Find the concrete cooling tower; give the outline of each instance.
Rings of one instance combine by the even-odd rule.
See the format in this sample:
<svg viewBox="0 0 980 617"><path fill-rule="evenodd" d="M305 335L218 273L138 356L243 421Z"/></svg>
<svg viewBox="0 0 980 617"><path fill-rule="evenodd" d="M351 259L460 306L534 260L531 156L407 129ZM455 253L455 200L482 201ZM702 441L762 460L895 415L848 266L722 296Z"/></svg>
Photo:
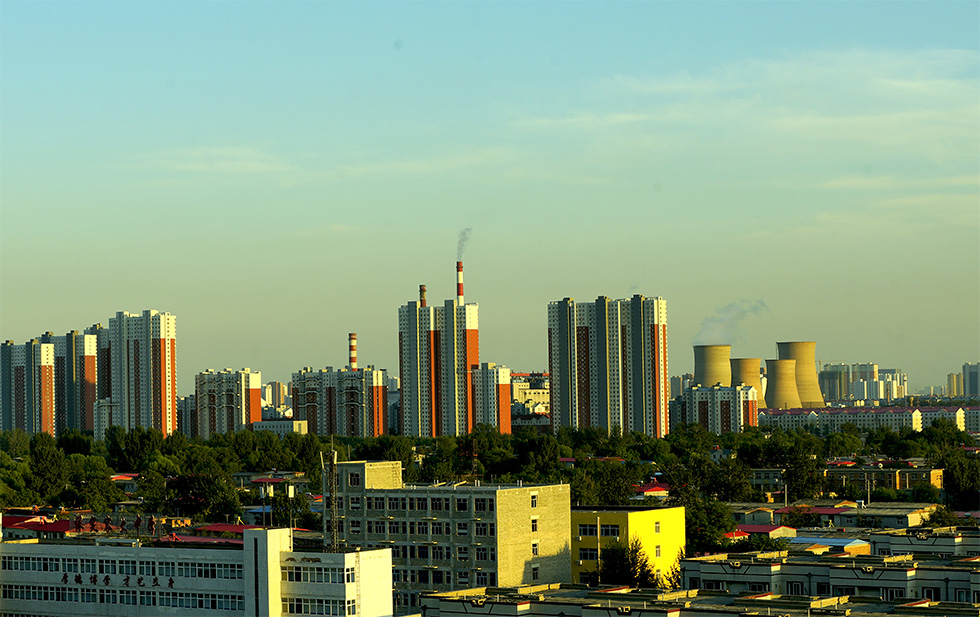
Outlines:
<svg viewBox="0 0 980 617"><path fill-rule="evenodd" d="M747 386L751 386L756 389L758 396L758 408L761 409L767 408L766 401L761 383L760 371L761 363L761 359L757 358L731 358L731 380L732 384L737 384L741 383Z"/></svg>
<svg viewBox="0 0 980 617"><path fill-rule="evenodd" d="M796 369L796 359L767 359L767 390L765 396L769 409L797 409L803 406L797 388Z"/></svg>
<svg viewBox="0 0 980 617"><path fill-rule="evenodd" d="M826 406L825 402L819 387L815 359L815 342L777 342L778 356L781 360L792 359L796 360L796 380L798 393L803 408L822 408Z"/></svg>
<svg viewBox="0 0 980 617"><path fill-rule="evenodd" d="M694 345L695 366L694 379L693 383L708 387L719 385L726 387L731 386L731 368L730 361L731 345Z"/></svg>

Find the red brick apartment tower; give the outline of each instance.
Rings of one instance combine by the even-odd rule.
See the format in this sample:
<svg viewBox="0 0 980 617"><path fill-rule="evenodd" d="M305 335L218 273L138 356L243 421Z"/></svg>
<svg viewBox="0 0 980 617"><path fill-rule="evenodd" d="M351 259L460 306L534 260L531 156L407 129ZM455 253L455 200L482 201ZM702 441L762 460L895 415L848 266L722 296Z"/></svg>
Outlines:
<svg viewBox="0 0 980 617"><path fill-rule="evenodd" d="M55 436L56 396L55 392L54 345L34 339L22 345L16 345L10 340L0 345L0 415L3 430L21 429L30 434L45 432Z"/></svg>
<svg viewBox="0 0 980 617"><path fill-rule="evenodd" d="M456 262L456 299L445 301L442 307L429 307L425 295L425 286L420 286L420 299L399 307L399 365L401 384L401 429L403 434L412 436L463 435L471 432L476 423L476 411L474 397L473 369L479 369L479 305L475 303L465 304L463 292L463 262Z"/></svg>
<svg viewBox="0 0 980 617"><path fill-rule="evenodd" d="M166 437L177 429L176 356L176 333L175 316L153 310L144 310L141 315L118 311L115 317L110 318L108 331L111 379L109 416L107 424L122 426L128 430L137 426L158 428Z"/></svg>

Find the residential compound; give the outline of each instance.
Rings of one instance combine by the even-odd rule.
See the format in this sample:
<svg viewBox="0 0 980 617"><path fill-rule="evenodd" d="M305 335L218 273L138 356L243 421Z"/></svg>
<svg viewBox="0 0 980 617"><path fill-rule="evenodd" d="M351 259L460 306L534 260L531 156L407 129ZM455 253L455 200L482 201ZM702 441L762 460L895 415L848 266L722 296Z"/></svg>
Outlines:
<svg viewBox="0 0 980 617"><path fill-rule="evenodd" d="M668 406L669 395L666 301L662 298L648 298L635 294L631 299L612 300L601 296L595 302L578 303L570 298L548 303L548 336L552 426L591 427L610 432L617 427L624 432L635 431L661 438L669 431Z"/></svg>
<svg viewBox="0 0 980 617"><path fill-rule="evenodd" d="M746 385L704 387L695 385L686 389L680 399L671 405L671 423L686 424L699 424L712 433L719 435L731 432L740 432L750 426L758 426L759 409L758 392L755 387Z"/></svg>
<svg viewBox="0 0 980 617"><path fill-rule="evenodd" d="M962 408L920 408L898 407L854 407L852 408L828 408L816 410L804 409L781 410L777 409L763 410L759 412L759 427L774 426L787 431L806 428L814 429L823 434L827 434L841 431L845 424L853 424L863 432L874 429L887 428L897 432L904 428L920 431L940 418L949 420L960 430L970 430L966 424L967 411Z"/></svg>
<svg viewBox="0 0 980 617"><path fill-rule="evenodd" d="M685 509L681 507L658 508L623 506L592 507L588 506L573 506L571 512L571 534L572 582L593 585L600 583L597 573L602 551L614 543L628 544L635 539L639 542L657 579L662 581L676 565L686 546L685 525Z"/></svg>
<svg viewBox="0 0 980 617"><path fill-rule="evenodd" d="M174 315L147 309L140 314L120 312L110 319L108 329L96 324L83 332L73 331L58 337L49 332L22 345L15 345L11 340L0 345L0 420L2 429L20 428L30 433L45 431L53 434L71 428L94 431L96 438L101 439L107 426L157 428L167 435L177 430L176 359L176 328Z"/></svg>
<svg viewBox="0 0 980 617"><path fill-rule="evenodd" d="M294 552L290 529L245 529L243 539L235 540L186 536L145 544L134 538L106 538L57 541L22 540L0 543L0 612L1 616L62 617L110 616L129 617L229 615L252 617L275 617L293 615L327 615L353 617L389 617L392 613L390 590L391 562L389 550L370 550L335 552Z"/></svg>
<svg viewBox="0 0 980 617"><path fill-rule="evenodd" d="M396 461L373 462L357 461L338 464L338 497L343 505L342 541L348 546L392 549L395 610L401 613L417 611L419 594L426 591L462 589L474 586L510 586L570 578L569 532L570 524L570 494L568 485L498 485L465 483L425 485L403 484L401 463Z"/></svg>
<svg viewBox="0 0 980 617"><path fill-rule="evenodd" d="M908 375L899 369L880 369L876 363L860 363L856 364L824 364L823 369L819 374L820 389L825 393L826 400L839 402L861 400L889 401L905 397L908 393Z"/></svg>
<svg viewBox="0 0 980 617"><path fill-rule="evenodd" d="M465 304L463 293L463 262L457 262L457 294L455 299L446 300L442 306L428 306L425 285L420 286L419 300L409 302L398 309L399 374L401 381L401 434L408 436L466 435L476 426L476 410L474 398L473 371L479 368L479 305L475 303Z"/></svg>
<svg viewBox="0 0 980 617"><path fill-rule="evenodd" d="M249 428L253 422L262 421L262 392L261 373L247 368L235 371L229 368L219 372L210 369L195 376L195 395L196 435L206 439L213 435L232 432Z"/></svg>

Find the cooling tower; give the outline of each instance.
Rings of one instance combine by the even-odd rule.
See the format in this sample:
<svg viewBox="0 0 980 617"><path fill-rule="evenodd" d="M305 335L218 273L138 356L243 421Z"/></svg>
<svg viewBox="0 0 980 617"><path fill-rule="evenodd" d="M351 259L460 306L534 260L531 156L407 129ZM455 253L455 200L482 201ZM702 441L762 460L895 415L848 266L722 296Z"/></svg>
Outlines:
<svg viewBox="0 0 980 617"><path fill-rule="evenodd" d="M769 409L797 409L802 406L797 387L796 370L796 359L767 359L767 390L765 396Z"/></svg>
<svg viewBox="0 0 980 617"><path fill-rule="evenodd" d="M815 359L815 342L777 342L778 354L779 359L796 359L796 378L798 394L803 408L822 408L826 406L825 402L819 387Z"/></svg>
<svg viewBox="0 0 980 617"><path fill-rule="evenodd" d="M695 366L694 379L693 383L708 387L719 385L726 387L731 385L730 345L694 345Z"/></svg>
<svg viewBox="0 0 980 617"><path fill-rule="evenodd" d="M731 382L733 385L741 383L747 386L751 386L755 388L758 394L758 408L761 409L767 408L763 389L761 383L760 373L761 359L757 358L733 358L731 361Z"/></svg>

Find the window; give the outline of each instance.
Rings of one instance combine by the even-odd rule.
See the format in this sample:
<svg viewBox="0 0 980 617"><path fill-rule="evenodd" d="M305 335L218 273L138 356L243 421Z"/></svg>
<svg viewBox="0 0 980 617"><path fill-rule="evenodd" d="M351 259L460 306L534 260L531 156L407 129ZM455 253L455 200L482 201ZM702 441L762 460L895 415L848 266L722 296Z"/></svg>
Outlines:
<svg viewBox="0 0 980 617"><path fill-rule="evenodd" d="M538 530L538 519L534 518L535 519L531 519L531 532L535 534Z"/></svg>
<svg viewBox="0 0 980 617"><path fill-rule="evenodd" d="M469 531L467 522L456 522L456 535L468 535Z"/></svg>
<svg viewBox="0 0 980 617"><path fill-rule="evenodd" d="M361 509L361 498L358 496L353 496L349 498L349 508L355 510Z"/></svg>
<svg viewBox="0 0 980 617"><path fill-rule="evenodd" d="M456 498L456 511L461 512L468 511L468 498Z"/></svg>
<svg viewBox="0 0 980 617"><path fill-rule="evenodd" d="M350 533L355 534L361 534L361 521L356 519L350 521Z"/></svg>
<svg viewBox="0 0 980 617"><path fill-rule="evenodd" d="M539 568L536 564L531 567L531 578L534 582L535 581L539 580Z"/></svg>
<svg viewBox="0 0 980 617"><path fill-rule="evenodd" d="M578 536L597 536L597 525L591 524L578 524Z"/></svg>
<svg viewBox="0 0 980 617"><path fill-rule="evenodd" d="M661 524L658 520L656 523L655 521L655 533L658 533L658 535L661 531Z"/></svg>
<svg viewBox="0 0 980 617"><path fill-rule="evenodd" d="M530 507L532 508L536 508L537 506L537 498L538 498L537 494L531 494L530 499L531 499L531 503Z"/></svg>
<svg viewBox="0 0 980 617"><path fill-rule="evenodd" d="M474 510L477 512L494 512L494 500L486 498L476 498L474 501Z"/></svg>
<svg viewBox="0 0 980 617"><path fill-rule="evenodd" d="M661 545L656 545L655 550L655 557L661 557Z"/></svg>
<svg viewBox="0 0 980 617"><path fill-rule="evenodd" d="M598 548L579 548L579 554L578 559L581 561L594 561L598 560Z"/></svg>
<svg viewBox="0 0 980 617"><path fill-rule="evenodd" d="M361 483L360 473L350 473L348 476L348 485L352 487L360 487Z"/></svg>
<svg viewBox="0 0 980 617"><path fill-rule="evenodd" d="M619 525L601 525L600 534L604 537L617 537L620 535L619 530Z"/></svg>
<svg viewBox="0 0 980 617"><path fill-rule="evenodd" d="M477 586L488 586L488 581L487 572L481 571L476 571L476 582Z"/></svg>
<svg viewBox="0 0 980 617"><path fill-rule="evenodd" d="M538 556L539 554L539 544L537 543L532 543L531 546L531 550L532 556Z"/></svg>
<svg viewBox="0 0 980 617"><path fill-rule="evenodd" d="M458 546L457 549L457 561L468 561L469 559L468 551L468 547L464 546Z"/></svg>

